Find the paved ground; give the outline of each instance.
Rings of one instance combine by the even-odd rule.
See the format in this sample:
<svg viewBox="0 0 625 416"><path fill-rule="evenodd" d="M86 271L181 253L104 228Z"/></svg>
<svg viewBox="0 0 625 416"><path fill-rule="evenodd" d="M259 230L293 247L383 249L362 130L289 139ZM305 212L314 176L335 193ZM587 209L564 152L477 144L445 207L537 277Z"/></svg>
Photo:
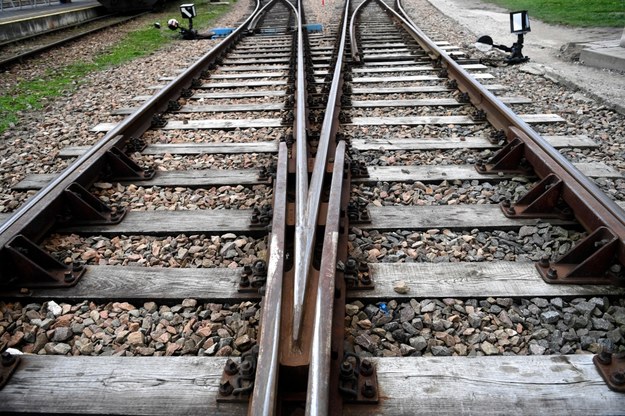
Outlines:
<svg viewBox="0 0 625 416"><path fill-rule="evenodd" d="M579 89L625 114L625 73L588 67L568 59L560 48L570 43L614 41L618 43L623 31L623 28L572 28L546 24L533 19L530 12L531 33L526 34L523 53L531 59L530 63L524 65L545 72L545 76L551 77L560 82ZM477 37L486 34L492 36L495 42L511 46L516 38L510 31L508 11L494 5L475 0L427 0L435 7L464 26Z"/></svg>

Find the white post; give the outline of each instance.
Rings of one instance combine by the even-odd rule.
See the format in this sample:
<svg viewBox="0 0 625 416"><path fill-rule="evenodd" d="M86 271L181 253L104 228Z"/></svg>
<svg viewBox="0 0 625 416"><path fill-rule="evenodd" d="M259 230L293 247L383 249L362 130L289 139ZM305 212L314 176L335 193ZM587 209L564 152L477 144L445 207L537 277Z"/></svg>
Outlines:
<svg viewBox="0 0 625 416"><path fill-rule="evenodd" d="M623 32L620 42L620 46L624 48L625 48L625 30L624 28Z"/></svg>

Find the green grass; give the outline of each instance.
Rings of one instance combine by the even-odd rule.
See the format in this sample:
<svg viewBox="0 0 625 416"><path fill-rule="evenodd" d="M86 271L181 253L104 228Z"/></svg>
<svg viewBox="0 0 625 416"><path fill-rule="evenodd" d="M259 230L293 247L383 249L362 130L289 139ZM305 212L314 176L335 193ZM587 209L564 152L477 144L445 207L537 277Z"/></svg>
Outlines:
<svg viewBox="0 0 625 416"><path fill-rule="evenodd" d="M88 62L78 62L66 67L49 71L39 79L23 81L3 92L0 96L0 134L19 122L19 112L41 109L50 100L75 90L79 85L84 77L91 72L101 70L127 62L137 58L151 54L171 42L179 39L178 34L167 29L166 23L167 19L173 17L181 20L177 4L166 12L155 16L157 21L164 19L165 24L161 21L163 29L159 30L154 29L151 22L141 29L127 34L122 40L107 51ZM206 7L201 7L208 1L195 1L196 8L200 14L194 21L194 27L201 31L207 28L210 23L228 10L228 6L210 6L210 11L206 12Z"/></svg>
<svg viewBox="0 0 625 416"><path fill-rule="evenodd" d="M560 24L581 27L625 27L625 0L484 0L490 3L496 4L506 8L511 11L522 10L528 10L531 22L532 17L536 18L547 23Z"/></svg>

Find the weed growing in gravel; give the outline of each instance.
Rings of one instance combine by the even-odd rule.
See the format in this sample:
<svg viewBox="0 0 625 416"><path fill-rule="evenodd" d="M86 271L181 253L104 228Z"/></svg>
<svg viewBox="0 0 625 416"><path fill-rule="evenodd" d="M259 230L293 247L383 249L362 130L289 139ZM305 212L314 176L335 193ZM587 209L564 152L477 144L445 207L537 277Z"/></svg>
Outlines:
<svg viewBox="0 0 625 416"><path fill-rule="evenodd" d="M94 57L91 62L78 62L61 69L48 72L45 77L39 79L22 81L0 95L0 134L18 123L22 112L43 109L51 99L69 93L74 90L88 73L124 63L152 53L173 41L179 39L178 34L166 29L157 30L152 27L152 22L173 17L181 19L177 3L164 12L144 18L145 23L141 29L129 33L118 43L105 53ZM199 14L194 21L194 27L201 31L207 29L214 20L229 10L229 6L219 5L213 5L206 7L208 0L195 1Z"/></svg>

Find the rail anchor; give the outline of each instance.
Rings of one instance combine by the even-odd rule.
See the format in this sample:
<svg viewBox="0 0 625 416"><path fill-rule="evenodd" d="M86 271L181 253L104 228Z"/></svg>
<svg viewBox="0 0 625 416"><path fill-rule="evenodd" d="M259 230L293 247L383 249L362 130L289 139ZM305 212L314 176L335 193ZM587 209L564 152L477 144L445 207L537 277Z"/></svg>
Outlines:
<svg viewBox="0 0 625 416"><path fill-rule="evenodd" d="M257 345L246 352L242 354L240 364L235 363L233 359L228 359L224 367L219 386L219 394L217 398L217 402L242 402L246 403L252 393L254 385L259 348Z"/></svg>
<svg viewBox="0 0 625 416"><path fill-rule="evenodd" d="M345 401L350 403L373 404L377 404L379 399L379 392L376 369L374 364L367 359L362 359L354 354L347 353L340 367L339 384L338 388Z"/></svg>
<svg viewBox="0 0 625 416"><path fill-rule="evenodd" d="M611 390L622 393L625 393L625 353L614 354L609 352L602 352L593 357L593 362L597 370Z"/></svg>
<svg viewBox="0 0 625 416"><path fill-rule="evenodd" d="M622 266L617 262L616 255L619 243L618 237L607 227L599 227L555 262L551 263L546 258L536 264L538 271L545 282L555 284L585 284L608 285L625 285L625 280L622 275Z"/></svg>

